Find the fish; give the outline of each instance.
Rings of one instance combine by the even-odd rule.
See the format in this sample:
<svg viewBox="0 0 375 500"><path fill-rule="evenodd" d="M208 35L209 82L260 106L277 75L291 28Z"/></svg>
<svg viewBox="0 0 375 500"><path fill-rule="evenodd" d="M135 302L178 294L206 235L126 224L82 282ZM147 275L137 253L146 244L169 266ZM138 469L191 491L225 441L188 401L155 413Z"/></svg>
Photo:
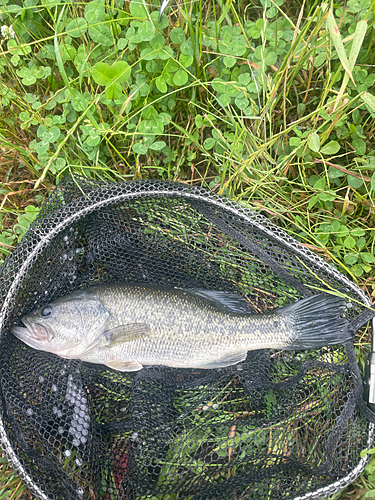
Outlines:
<svg viewBox="0 0 375 500"><path fill-rule="evenodd" d="M345 299L334 295L322 293L298 300L292 304L259 314L252 314L244 297L234 293L210 290L176 288L146 284L108 284L89 287L60 298L22 317L23 326L14 326L11 331L19 339L34 349L51 352L63 358L76 359L91 363L102 364L118 371L136 371L150 365L162 365L175 368L192 368L213 369L227 367L245 360L249 350L268 349L302 350L319 348L326 345L341 344L353 339L354 334L347 319L344 315L347 305Z"/></svg>

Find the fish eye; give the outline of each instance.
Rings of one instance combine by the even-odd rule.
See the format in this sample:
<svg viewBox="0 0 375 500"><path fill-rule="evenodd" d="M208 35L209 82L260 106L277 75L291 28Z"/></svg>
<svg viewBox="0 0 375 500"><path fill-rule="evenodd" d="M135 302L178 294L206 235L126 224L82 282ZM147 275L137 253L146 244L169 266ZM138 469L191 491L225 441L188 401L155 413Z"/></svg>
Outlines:
<svg viewBox="0 0 375 500"><path fill-rule="evenodd" d="M48 306L44 308L43 308L41 312L42 317L47 317L51 315L52 314L52 310L50 306L49 308Z"/></svg>

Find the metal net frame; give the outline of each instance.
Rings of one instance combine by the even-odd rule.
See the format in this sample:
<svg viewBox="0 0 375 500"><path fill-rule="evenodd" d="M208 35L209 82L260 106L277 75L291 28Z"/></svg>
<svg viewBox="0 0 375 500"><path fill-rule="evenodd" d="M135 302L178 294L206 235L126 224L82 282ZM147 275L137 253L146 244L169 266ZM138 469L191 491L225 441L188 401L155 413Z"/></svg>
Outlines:
<svg viewBox="0 0 375 500"><path fill-rule="evenodd" d="M354 299L346 314L354 326L370 303L362 291L330 265L258 213L201 188L163 181L138 181L110 184L69 176L59 184L14 252L7 258L0 270L0 446L33 494L44 500L102 499L107 500L183 500L291 498L296 500L323 498L350 484L364 470L367 460L359 455L363 449L373 447L373 423L362 397L362 384L352 342L309 351L250 350L246 360L236 365L216 370L174 369L160 366L146 367L139 372L121 373L103 367L32 350L9 333L25 314L75 290L97 284L131 282L235 292L246 297L251 312L260 314L318 292L336 290Z"/></svg>

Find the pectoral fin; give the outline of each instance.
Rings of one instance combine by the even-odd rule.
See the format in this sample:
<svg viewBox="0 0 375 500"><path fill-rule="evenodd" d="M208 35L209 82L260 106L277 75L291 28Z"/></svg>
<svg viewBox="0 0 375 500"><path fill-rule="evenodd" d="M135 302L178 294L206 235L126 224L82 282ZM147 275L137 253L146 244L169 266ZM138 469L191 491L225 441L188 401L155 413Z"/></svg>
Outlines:
<svg viewBox="0 0 375 500"><path fill-rule="evenodd" d="M202 364L198 366L194 366L195 368L212 369L220 368L229 366L234 365L240 362L245 360L247 356L247 351L242 352L232 353L225 356L214 361L210 361L206 363Z"/></svg>
<svg viewBox="0 0 375 500"><path fill-rule="evenodd" d="M127 362L115 361L110 361L104 364L107 366L115 370L123 372L132 371L137 371L142 369L143 365L134 360L132 361Z"/></svg>
<svg viewBox="0 0 375 500"><path fill-rule="evenodd" d="M149 335L151 330L149 325L144 323L130 323L132 324L121 325L105 332L104 332L102 340L101 347L111 347L117 344L125 342L135 341L140 339Z"/></svg>

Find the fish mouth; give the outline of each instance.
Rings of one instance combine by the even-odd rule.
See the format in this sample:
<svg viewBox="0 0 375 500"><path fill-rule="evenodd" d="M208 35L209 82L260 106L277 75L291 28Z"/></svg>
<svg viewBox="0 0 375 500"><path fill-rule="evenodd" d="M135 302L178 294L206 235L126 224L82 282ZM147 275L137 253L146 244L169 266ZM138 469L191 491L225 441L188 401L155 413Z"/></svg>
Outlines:
<svg viewBox="0 0 375 500"><path fill-rule="evenodd" d="M47 341L49 340L48 330L43 326L39 324L31 325L27 318L22 318L22 322L24 323L25 327L16 326L11 329L12 333L18 338L24 342L31 347L37 349L41 349L40 342Z"/></svg>

